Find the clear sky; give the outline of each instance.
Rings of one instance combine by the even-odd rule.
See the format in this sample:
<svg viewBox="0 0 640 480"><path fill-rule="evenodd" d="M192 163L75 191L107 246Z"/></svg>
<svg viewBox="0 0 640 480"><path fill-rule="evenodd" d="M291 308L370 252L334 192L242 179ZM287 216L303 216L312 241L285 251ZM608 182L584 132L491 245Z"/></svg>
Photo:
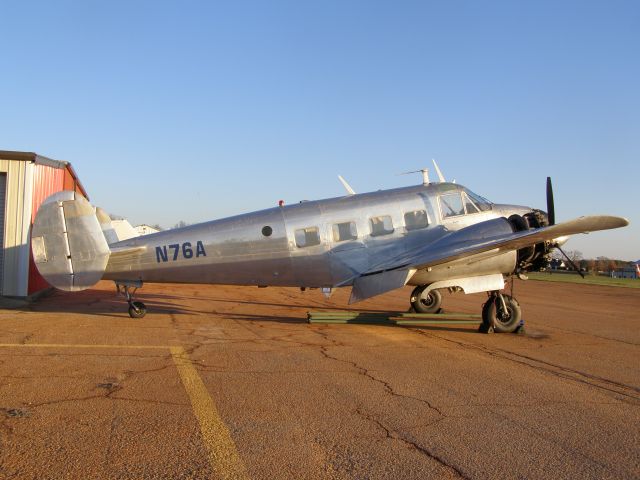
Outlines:
<svg viewBox="0 0 640 480"><path fill-rule="evenodd" d="M495 202L545 207L545 176L553 176L558 222L582 215L604 213L626 216L633 224L625 229L572 238L565 248L581 250L586 257L605 256L630 260L640 260L638 198L640 147L640 1L440 1L289 1L177 2L145 1L0 1L2 73L0 77L0 149L29 151L72 162L94 203L132 222L172 226L181 220L192 223L274 206L280 198L289 203L344 194L336 175L341 174L360 192L420 183L420 177L396 174L429 165L434 157L445 174Z"/></svg>

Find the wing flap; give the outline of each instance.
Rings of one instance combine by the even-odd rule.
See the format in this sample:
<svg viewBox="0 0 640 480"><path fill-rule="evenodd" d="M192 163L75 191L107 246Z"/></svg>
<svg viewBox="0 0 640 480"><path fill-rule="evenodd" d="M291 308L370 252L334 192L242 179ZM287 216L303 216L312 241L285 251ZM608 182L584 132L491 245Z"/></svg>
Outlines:
<svg viewBox="0 0 640 480"><path fill-rule="evenodd" d="M380 294L403 287L409 279L415 273L415 269L401 269L377 273L371 275L367 275L359 277L354 281L349 302L349 304L355 303Z"/></svg>

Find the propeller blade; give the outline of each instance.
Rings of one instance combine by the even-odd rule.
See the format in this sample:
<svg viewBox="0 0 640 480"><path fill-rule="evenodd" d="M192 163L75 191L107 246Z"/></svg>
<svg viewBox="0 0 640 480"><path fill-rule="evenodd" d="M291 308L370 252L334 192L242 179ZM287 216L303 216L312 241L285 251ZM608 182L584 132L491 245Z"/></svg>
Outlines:
<svg viewBox="0 0 640 480"><path fill-rule="evenodd" d="M555 212L554 203L552 182L551 181L551 177L547 177L546 191L547 207L548 221L551 226L555 224Z"/></svg>

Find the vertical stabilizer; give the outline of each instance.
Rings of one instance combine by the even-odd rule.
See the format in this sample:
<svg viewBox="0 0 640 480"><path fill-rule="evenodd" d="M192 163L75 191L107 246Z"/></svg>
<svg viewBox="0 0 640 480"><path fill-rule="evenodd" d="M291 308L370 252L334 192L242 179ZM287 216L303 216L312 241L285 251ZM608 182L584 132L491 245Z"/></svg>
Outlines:
<svg viewBox="0 0 640 480"><path fill-rule="evenodd" d="M32 228L31 243L34 260L40 274L53 286L61 290L72 291L83 290L92 286L101 279L111 253L95 208L82 196L74 192L64 192L64 195L57 194L47 199L38 211Z"/></svg>

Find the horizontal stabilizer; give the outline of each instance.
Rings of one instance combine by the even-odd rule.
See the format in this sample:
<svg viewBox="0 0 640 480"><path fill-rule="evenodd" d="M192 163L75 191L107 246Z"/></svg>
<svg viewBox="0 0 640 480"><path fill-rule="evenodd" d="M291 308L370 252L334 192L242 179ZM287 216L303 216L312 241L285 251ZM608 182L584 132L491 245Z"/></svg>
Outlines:
<svg viewBox="0 0 640 480"><path fill-rule="evenodd" d="M31 244L35 264L39 272L52 286L65 291L78 291L91 287L101 279L110 256L110 250L95 208L82 196L73 192L65 192L65 195L56 194L45 201L38 211L33 226Z"/></svg>
<svg viewBox="0 0 640 480"><path fill-rule="evenodd" d="M96 210L96 214L104 236L107 241L109 245L117 242L121 240L118 236L112 224L110 216L101 208L97 207Z"/></svg>

